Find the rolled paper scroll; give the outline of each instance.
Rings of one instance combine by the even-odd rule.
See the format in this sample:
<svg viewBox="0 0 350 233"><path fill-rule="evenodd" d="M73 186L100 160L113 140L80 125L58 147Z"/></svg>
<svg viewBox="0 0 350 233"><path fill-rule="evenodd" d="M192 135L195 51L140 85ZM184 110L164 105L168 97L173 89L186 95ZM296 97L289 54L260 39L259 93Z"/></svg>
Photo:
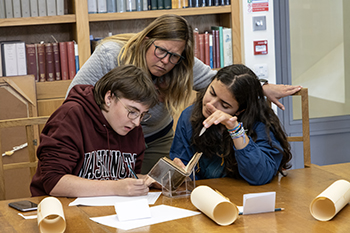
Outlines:
<svg viewBox="0 0 350 233"><path fill-rule="evenodd" d="M345 205L349 203L350 199L350 183L345 180L338 180L333 183L313 200L310 205L310 211L312 216L316 219L320 221L327 221L332 219Z"/></svg>
<svg viewBox="0 0 350 233"><path fill-rule="evenodd" d="M39 203L37 211L37 218L39 229L41 233L62 233L65 231L66 227L65 216L64 218L63 208L61 203L57 198L53 197L49 197L45 198Z"/></svg>
<svg viewBox="0 0 350 233"><path fill-rule="evenodd" d="M204 185L202 185L195 188L192 192L190 198L193 205L202 212L218 224L224 226L232 224L237 218L239 213L237 206L231 202L226 198L222 195L215 191L209 187Z"/></svg>

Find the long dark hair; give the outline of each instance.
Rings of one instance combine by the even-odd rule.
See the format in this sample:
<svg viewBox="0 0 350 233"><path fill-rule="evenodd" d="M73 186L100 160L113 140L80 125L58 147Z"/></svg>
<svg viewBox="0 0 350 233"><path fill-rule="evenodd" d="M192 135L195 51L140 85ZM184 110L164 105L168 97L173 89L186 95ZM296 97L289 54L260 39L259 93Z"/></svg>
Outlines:
<svg viewBox="0 0 350 233"><path fill-rule="evenodd" d="M278 118L265 99L260 82L254 72L244 65L240 64L235 64L230 66L220 69L213 79L221 82L225 85L235 98L239 105L238 111L243 110L237 117L239 122L242 122L245 129L249 131L245 132L254 142L257 138L257 134L253 131L253 127L256 122L263 122L266 126L266 132L268 136L269 144L273 147L269 132L271 131L280 143L283 150L283 157L278 171L292 167L288 163L291 159L290 145L287 140L286 134ZM200 131L203 126L202 122L206 119L202 113L202 102L206 89L202 89L198 94L194 104L194 108L191 117L191 122L193 130L192 138L192 142L197 150L203 152L204 156L219 156L224 158L225 164L225 170L228 176L233 177L238 177L238 169L233 148L233 142L227 130L223 130L224 125L213 125L207 129L205 134L200 137L198 137Z"/></svg>

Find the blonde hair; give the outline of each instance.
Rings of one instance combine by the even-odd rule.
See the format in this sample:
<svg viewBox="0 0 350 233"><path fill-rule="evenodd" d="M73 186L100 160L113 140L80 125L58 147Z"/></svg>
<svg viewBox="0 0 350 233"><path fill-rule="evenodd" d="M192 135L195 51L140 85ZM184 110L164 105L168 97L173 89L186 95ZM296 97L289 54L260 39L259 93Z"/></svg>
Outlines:
<svg viewBox="0 0 350 233"><path fill-rule="evenodd" d="M193 33L192 28L184 18L180 16L172 14L165 14L156 19L140 32L135 34L120 34L109 37L103 40L102 43L106 41L115 41L123 46L121 52L118 57L118 61L119 65L126 64L132 64L148 72L149 72L146 60L146 52L155 40L176 40L185 41L185 48L182 54L185 58L170 71L162 77L167 86L167 88L160 90L165 93L165 105L172 115L177 114L182 111L189 102L193 85L193 76L194 54L193 50L194 46Z"/></svg>

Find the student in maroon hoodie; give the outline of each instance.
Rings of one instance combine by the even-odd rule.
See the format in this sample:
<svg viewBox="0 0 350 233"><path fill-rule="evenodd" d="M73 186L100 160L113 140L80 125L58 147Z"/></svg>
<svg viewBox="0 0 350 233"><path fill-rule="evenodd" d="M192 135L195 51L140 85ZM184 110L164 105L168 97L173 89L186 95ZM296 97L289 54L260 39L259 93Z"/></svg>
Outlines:
<svg viewBox="0 0 350 233"><path fill-rule="evenodd" d="M95 86L87 85L76 85L70 92L64 103L52 115L46 124L40 136L40 145L37 150L38 164L37 171L32 180L30 188L33 196L47 195L75 197L82 196L120 195L126 196L147 195L149 183L147 179L135 179L127 165L130 165L136 173L140 173L145 149L144 137L140 123L147 120L150 116L147 110L157 104L158 99L155 87L150 77L143 71L133 65L127 65L114 68L98 81Z"/></svg>

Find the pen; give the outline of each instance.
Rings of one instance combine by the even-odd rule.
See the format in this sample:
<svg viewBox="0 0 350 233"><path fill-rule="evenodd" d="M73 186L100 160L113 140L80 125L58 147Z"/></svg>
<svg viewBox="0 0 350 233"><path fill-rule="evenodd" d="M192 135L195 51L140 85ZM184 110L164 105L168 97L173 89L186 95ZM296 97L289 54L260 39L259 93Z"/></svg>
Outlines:
<svg viewBox="0 0 350 233"><path fill-rule="evenodd" d="M128 167L133 176L137 179L138 179L137 175L136 174L133 170L129 164L127 164Z"/></svg>
<svg viewBox="0 0 350 233"><path fill-rule="evenodd" d="M275 210L275 212L278 211L283 211L285 209L283 208L275 208L274 212ZM243 213L244 212L239 212L239 215L242 215Z"/></svg>

